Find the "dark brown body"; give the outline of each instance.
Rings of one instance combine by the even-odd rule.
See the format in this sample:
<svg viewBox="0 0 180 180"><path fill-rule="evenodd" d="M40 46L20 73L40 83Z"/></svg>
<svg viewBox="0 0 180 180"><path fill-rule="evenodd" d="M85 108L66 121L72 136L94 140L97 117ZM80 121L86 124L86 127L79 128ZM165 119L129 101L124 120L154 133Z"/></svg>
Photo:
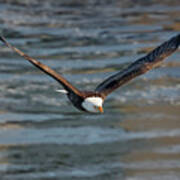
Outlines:
<svg viewBox="0 0 180 180"><path fill-rule="evenodd" d="M68 93L67 95L69 99L75 107L79 109L80 110L85 111L87 110L83 108L82 104L84 100L85 99L89 97L101 97L104 101L105 96L104 98L103 95L97 92L89 91L81 91L81 96L77 95L73 93Z"/></svg>

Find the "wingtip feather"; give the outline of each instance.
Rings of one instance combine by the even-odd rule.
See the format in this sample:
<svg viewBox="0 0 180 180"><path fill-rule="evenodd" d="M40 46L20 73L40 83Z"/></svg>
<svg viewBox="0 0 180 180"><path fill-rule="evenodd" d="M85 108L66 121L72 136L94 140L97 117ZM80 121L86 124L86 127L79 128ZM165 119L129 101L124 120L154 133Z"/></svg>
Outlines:
<svg viewBox="0 0 180 180"><path fill-rule="evenodd" d="M2 36L0 36L0 40L5 43L6 43L6 41L4 37Z"/></svg>
<svg viewBox="0 0 180 180"><path fill-rule="evenodd" d="M4 36L0 36L0 40L7 46L8 46L8 47L13 49L13 48L7 41Z"/></svg>

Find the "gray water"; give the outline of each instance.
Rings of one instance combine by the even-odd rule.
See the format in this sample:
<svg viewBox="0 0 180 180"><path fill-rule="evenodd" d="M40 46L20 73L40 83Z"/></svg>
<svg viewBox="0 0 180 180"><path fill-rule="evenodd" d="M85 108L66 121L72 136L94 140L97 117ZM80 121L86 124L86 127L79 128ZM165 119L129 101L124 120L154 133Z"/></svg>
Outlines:
<svg viewBox="0 0 180 180"><path fill-rule="evenodd" d="M164 62L162 66L138 78L114 92L106 100L104 106L104 114L93 115L80 112L74 108L64 95L59 94L55 90L62 88L59 84L0 43L0 180L115 180L180 180L180 51L178 50ZM180 4L179 0L153 1L124 1L98 1L94 0L76 1L57 0L53 1L28 0L24 1L16 0L0 0L0 32L15 46L61 73L74 85L81 89L93 89L108 76L128 65L180 31Z"/></svg>

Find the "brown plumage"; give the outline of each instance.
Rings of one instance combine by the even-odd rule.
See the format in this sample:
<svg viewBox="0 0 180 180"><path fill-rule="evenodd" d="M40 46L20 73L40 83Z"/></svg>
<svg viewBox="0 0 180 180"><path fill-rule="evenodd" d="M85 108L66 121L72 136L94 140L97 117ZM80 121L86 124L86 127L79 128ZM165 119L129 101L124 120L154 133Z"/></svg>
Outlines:
<svg viewBox="0 0 180 180"><path fill-rule="evenodd" d="M33 58L24 53L20 50L8 43L4 37L0 36L0 40L6 44L10 48L24 58L41 70L53 78L60 83L67 92L67 95L69 99L75 107L81 110L89 112L99 112L97 111L103 112L102 105L106 96L110 94L110 93L131 80L138 76L143 74L152 69L158 65L167 57L173 53L178 47L180 43L180 34L176 36L165 42L145 56L137 60L133 63L123 70L109 77L96 87L95 91L80 91L64 78L64 77L45 65Z"/></svg>

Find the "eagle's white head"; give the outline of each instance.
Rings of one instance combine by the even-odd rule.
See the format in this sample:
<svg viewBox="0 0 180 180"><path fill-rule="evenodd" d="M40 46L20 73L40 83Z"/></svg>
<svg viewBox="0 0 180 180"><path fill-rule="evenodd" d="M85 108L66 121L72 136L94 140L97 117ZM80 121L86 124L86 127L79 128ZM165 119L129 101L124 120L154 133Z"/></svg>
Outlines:
<svg viewBox="0 0 180 180"><path fill-rule="evenodd" d="M82 105L85 110L89 112L96 113L100 112L103 113L103 106L102 108L103 102L104 100L100 97L89 97L85 98L82 104Z"/></svg>

